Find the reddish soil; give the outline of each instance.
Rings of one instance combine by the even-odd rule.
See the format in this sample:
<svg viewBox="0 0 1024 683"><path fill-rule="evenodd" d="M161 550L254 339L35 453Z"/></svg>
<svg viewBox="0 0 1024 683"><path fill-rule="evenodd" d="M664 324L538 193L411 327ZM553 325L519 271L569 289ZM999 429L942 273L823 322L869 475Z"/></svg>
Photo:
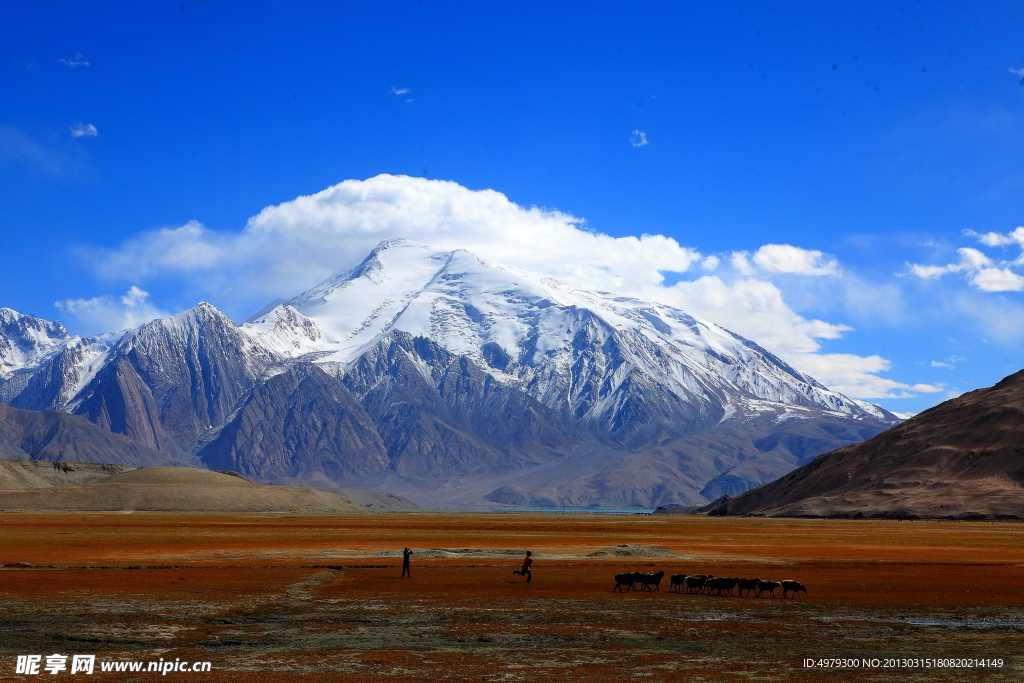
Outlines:
<svg viewBox="0 0 1024 683"><path fill-rule="evenodd" d="M1 513L0 526L0 680L42 680L15 674L16 654L96 654L100 661L182 659L212 662L212 673L95 673L90 680L331 681L541 681L555 677L568 681L1019 680L1024 659L1024 525L1018 523L916 522L470 514L325 515L162 513ZM670 593L667 577L658 593L612 593L614 573L635 570L800 580L810 592L799 599L722 597ZM839 671L804 667L803 658L1002 658L1001 668L850 668ZM621 544L661 547L682 557L596 558L587 554ZM374 556L406 545L414 547L412 579L399 579L401 558ZM526 548L537 553L533 584L510 574ZM422 557L428 548L479 549L458 557Z"/></svg>

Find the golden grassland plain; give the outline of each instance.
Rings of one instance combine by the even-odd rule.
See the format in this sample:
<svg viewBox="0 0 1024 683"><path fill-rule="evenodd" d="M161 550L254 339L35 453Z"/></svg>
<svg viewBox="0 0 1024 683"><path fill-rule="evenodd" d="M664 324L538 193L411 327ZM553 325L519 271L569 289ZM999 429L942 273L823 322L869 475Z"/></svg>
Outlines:
<svg viewBox="0 0 1024 683"><path fill-rule="evenodd" d="M100 661L212 661L211 673L94 673L89 681L388 681L1011 681L1024 677L1024 525L1018 523L858 521L591 515L404 513L370 515L3 512L0 520L0 680L74 679L82 674L17 675L17 654L96 654ZM668 576L678 573L801 581L809 590L800 600L670 593ZM616 572L665 570L667 577L658 592L612 592ZM805 659L879 660L839 671L805 666ZM527 548L536 554L533 583L511 574ZM935 666L956 659L965 661L1002 659L1001 668ZM402 546L413 546L412 579L400 579ZM883 667L899 659L941 660L931 666Z"/></svg>

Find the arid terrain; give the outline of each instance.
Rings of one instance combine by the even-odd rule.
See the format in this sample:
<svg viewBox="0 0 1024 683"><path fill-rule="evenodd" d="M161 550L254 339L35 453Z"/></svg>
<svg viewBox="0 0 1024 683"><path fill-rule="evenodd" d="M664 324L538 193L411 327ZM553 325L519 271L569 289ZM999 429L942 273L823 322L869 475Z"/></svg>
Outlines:
<svg viewBox="0 0 1024 683"><path fill-rule="evenodd" d="M979 389L941 403L868 440L832 451L777 479L733 498L719 500L709 514L745 516L979 520L1023 520L1024 516L1024 432L1020 427L1024 414L1024 370L1005 378L993 387Z"/></svg>
<svg viewBox="0 0 1024 683"><path fill-rule="evenodd" d="M16 655L96 654L99 661L211 661L211 673L95 673L87 680L332 681L378 682L395 681L1000 681L1021 680L1024 654L1024 525L1012 522L926 522L575 515L403 513L371 515L296 514L0 512L0 680L75 680L81 674L16 675ZM614 573L634 570L798 580L809 590L799 599L672 594L667 576L658 593L612 593ZM1002 668L883 667L891 658L1002 659ZM879 666L831 670L804 667L804 658L878 659ZM529 548L537 560L532 584L510 574ZM400 579L401 547L413 547L412 579Z"/></svg>

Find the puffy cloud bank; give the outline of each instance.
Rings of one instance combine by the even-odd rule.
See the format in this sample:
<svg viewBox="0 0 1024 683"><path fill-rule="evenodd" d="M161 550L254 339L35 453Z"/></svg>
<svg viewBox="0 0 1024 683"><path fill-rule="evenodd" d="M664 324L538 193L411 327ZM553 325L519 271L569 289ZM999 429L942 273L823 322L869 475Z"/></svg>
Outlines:
<svg viewBox="0 0 1024 683"><path fill-rule="evenodd" d="M836 339L851 327L801 316L787 304L780 289L768 279L777 273L790 277L830 278L842 272L834 256L789 245L769 244L752 253L734 253L723 258L702 254L664 235L614 237L588 230L581 219L556 210L520 206L494 190L474 191L452 182L383 174L366 180L348 180L317 193L263 209L237 233L214 232L196 222L143 234L113 251L90 255L100 272L112 278L138 282L165 276L181 276L202 296L221 306L258 308L274 298L294 296L336 272L353 266L383 239L401 237L445 249L465 248L485 258L547 274L584 287L663 302L717 323L754 340L825 382L859 398L899 397L936 389L927 385L910 386L876 376L890 367L882 358L819 353L821 339ZM130 306L123 300L92 299L61 302L62 309L75 315L126 317ZM674 285L666 285L665 273L673 274ZM140 302L131 311L145 310Z"/></svg>

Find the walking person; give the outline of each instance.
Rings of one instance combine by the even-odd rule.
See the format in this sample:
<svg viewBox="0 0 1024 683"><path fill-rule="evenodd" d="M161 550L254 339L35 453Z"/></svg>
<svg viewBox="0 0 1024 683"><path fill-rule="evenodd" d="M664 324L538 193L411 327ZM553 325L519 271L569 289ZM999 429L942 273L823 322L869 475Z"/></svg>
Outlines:
<svg viewBox="0 0 1024 683"><path fill-rule="evenodd" d="M512 574L517 575L526 576L526 582L532 582L532 566L533 560L531 551L527 551L526 556L523 561L522 568L519 570L513 570Z"/></svg>
<svg viewBox="0 0 1024 683"><path fill-rule="evenodd" d="M413 553L409 547L404 547L403 553L402 578L404 578L408 575L411 579L410 557Z"/></svg>

